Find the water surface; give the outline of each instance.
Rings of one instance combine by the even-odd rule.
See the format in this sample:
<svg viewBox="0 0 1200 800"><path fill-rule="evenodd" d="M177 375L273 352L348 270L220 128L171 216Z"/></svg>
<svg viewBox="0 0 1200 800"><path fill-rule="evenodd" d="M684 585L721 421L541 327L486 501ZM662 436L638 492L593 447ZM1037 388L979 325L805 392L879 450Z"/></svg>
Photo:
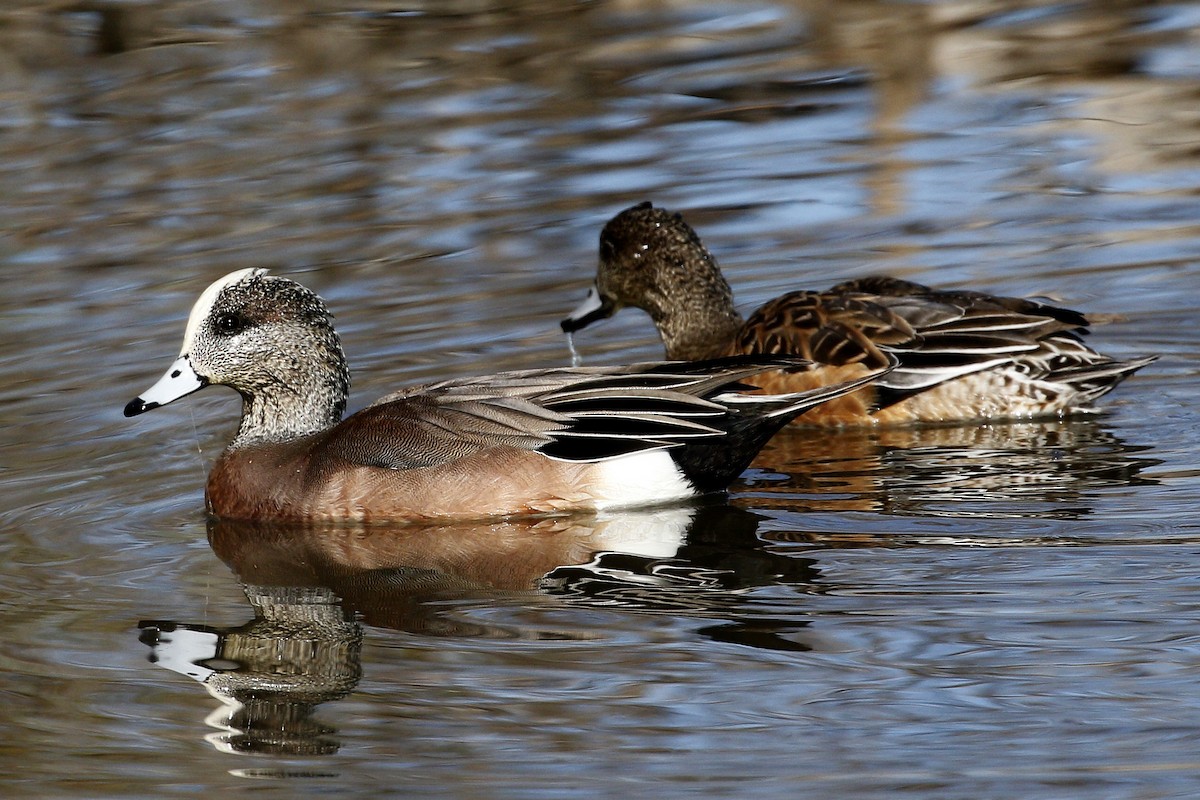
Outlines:
<svg viewBox="0 0 1200 800"><path fill-rule="evenodd" d="M1200 6L1193 3L864 2L311 4L212 2L67 6L28 1L0 11L0 424L0 686L5 702L0 778L6 797L163 797L253 791L262 796L602 797L644 793L725 797L1164 798L1200 795L1200 602L1197 597L1200 349L1195 294L1200 284ZM353 367L355 408L404 383L567 362L557 321L580 300L594 269L597 231L613 213L644 199L684 212L719 258L744 309L791 289L884 272L928 283L1039 297L1114 317L1092 340L1114 356L1163 356L1109 397L1098 418L918 431L784 432L722 502L600 519L427 528L310 530L208 523L202 512L203 475L235 426L237 398L217 388L133 421L120 412L175 356L191 302L209 282L238 267L266 266L309 284L331 303ZM587 364L658 356L649 319L629 311L575 339Z"/></svg>

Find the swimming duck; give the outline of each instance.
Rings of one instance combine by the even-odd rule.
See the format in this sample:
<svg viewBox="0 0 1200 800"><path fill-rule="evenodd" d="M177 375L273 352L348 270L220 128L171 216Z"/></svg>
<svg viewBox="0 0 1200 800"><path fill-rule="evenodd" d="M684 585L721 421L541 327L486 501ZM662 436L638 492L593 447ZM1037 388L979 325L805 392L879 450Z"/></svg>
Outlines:
<svg viewBox="0 0 1200 800"><path fill-rule="evenodd" d="M546 369L449 380L395 392L343 420L350 384L346 359L324 301L296 281L248 268L223 277L203 291L188 317L181 354L157 383L125 407L125 416L142 414L212 384L230 386L242 396L242 418L236 435L214 464L206 484L206 508L218 518L260 520L485 518L659 504L726 489L779 427L818 404L858 388L875 375L813 390L776 396L744 393L742 381L765 370L804 371L812 365L793 357L742 357L694 363L655 362L630 366Z"/></svg>
<svg viewBox="0 0 1200 800"><path fill-rule="evenodd" d="M681 216L644 202L618 213L601 230L597 278L585 301L560 324L569 335L628 306L644 309L656 325L669 359L704 359L740 354L794 354L817 363L818 369L792 374L770 373L750 381L773 393L808 390L826 381L839 382L885 367L891 353L900 366L858 391L821 406L797 420L802 424L836 425L934 423L1019 419L1093 412L1092 403L1156 357L1118 361L1082 343L1090 321L1079 312L1034 301L959 290L939 290L901 279L878 277L847 281L825 291L792 291L766 303L744 320L735 308L731 289L711 253Z"/></svg>

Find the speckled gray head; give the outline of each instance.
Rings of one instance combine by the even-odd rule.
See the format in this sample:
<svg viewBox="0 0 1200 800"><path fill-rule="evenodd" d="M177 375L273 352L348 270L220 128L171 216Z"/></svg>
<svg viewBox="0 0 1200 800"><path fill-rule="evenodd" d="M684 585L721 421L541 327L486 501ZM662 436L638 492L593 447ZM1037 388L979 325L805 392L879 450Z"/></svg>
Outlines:
<svg viewBox="0 0 1200 800"><path fill-rule="evenodd" d="M157 383L125 407L125 416L135 416L181 398L211 384L230 386L243 396L243 423L236 440L283 437L319 431L341 420L350 384L344 355L324 302L309 290L289 279L267 275L266 269L254 268L237 271L217 280L200 295L189 316L180 355Z"/></svg>

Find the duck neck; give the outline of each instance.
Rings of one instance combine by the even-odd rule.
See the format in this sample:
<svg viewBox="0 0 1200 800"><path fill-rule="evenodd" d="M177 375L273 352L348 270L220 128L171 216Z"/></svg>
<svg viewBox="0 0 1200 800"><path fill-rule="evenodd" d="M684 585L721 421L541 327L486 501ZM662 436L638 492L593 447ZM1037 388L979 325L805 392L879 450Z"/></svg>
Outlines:
<svg viewBox="0 0 1200 800"><path fill-rule="evenodd" d="M291 363L285 374L275 376L269 385L240 390L243 400L242 418L238 431L230 447L235 448L268 442L284 442L325 431L340 422L345 411L349 390L349 374L339 348L336 353L326 353L327 359L314 364L312 360Z"/></svg>
<svg viewBox="0 0 1200 800"><path fill-rule="evenodd" d="M726 354L744 323L734 306L732 291L720 272L715 270L705 276L675 283L670 295L657 298L649 304L647 310L655 323L664 344L667 357L673 360L694 360L718 357Z"/></svg>

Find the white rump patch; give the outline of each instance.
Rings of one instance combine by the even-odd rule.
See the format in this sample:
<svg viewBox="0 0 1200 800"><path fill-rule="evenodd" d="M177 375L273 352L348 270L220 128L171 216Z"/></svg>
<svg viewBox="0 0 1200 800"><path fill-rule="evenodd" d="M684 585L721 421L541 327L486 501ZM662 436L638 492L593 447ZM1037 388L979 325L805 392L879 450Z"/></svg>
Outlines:
<svg viewBox="0 0 1200 800"><path fill-rule="evenodd" d="M593 465L595 478L589 490L596 499L595 504L598 509L652 505L693 497L698 494L666 450L635 453L599 462Z"/></svg>

